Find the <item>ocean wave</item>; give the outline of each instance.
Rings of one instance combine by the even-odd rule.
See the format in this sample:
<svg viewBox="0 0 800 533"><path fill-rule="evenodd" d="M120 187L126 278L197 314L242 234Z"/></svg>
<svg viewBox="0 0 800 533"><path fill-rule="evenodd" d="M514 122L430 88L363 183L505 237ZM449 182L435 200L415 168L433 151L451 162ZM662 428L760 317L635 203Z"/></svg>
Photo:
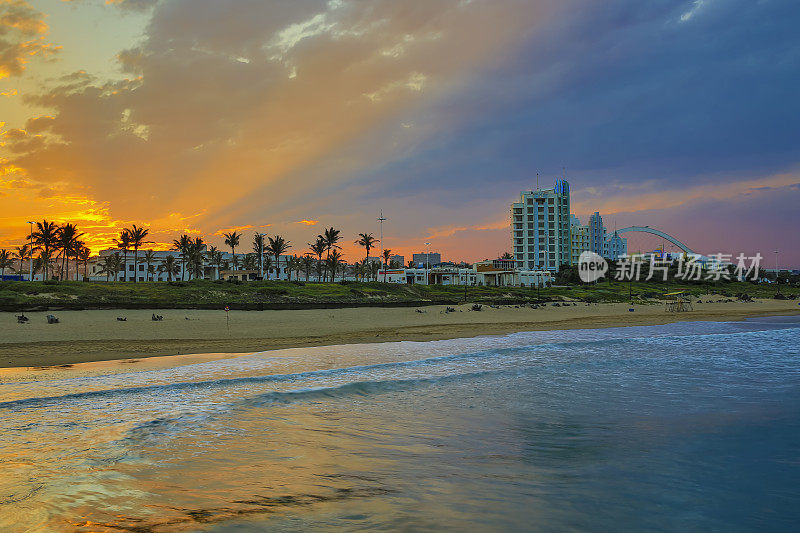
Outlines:
<svg viewBox="0 0 800 533"><path fill-rule="evenodd" d="M74 392L57 395L27 397L0 403L0 409L36 408L71 400L106 398L120 398L133 395L209 389L249 384L280 383L313 379L346 376L383 370L431 367L460 360L496 358L551 351L577 351L600 349L617 346L671 342L691 343L696 344L712 337L716 343L722 339L746 341L743 337L761 336L765 334L792 335L800 331L799 327L785 327L766 330L761 329L740 331L667 334L644 334L631 337L607 337L595 339L562 340L526 345L515 345L427 358L329 369L315 370L294 373L236 377L194 381L184 381Z"/></svg>

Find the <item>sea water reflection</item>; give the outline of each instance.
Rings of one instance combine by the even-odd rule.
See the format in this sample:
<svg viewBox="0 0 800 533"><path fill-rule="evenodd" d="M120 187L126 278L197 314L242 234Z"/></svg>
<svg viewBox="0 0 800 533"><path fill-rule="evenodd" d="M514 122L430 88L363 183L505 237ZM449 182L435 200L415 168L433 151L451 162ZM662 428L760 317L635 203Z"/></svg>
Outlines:
<svg viewBox="0 0 800 533"><path fill-rule="evenodd" d="M739 529L788 529L800 519L797 479L800 472L800 320L785 318L732 323L688 323L663 326L514 334L505 337L295 349L155 371L0 385L0 531L138 531L302 529L480 530Z"/></svg>

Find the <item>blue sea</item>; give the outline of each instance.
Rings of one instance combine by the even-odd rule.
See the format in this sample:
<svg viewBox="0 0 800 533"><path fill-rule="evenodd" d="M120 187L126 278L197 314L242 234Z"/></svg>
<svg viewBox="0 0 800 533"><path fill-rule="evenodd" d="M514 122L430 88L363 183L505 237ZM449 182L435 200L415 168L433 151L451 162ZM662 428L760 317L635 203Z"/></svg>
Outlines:
<svg viewBox="0 0 800 533"><path fill-rule="evenodd" d="M500 337L288 349L167 369L0 384L0 531L375 531L797 531L800 527L800 317L774 317L735 322L688 322L659 326L521 333Z"/></svg>

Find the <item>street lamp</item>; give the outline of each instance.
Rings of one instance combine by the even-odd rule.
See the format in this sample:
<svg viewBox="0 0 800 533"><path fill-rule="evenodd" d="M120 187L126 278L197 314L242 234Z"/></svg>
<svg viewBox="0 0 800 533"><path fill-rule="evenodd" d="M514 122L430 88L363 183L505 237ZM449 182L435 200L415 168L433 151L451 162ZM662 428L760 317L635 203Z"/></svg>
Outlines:
<svg viewBox="0 0 800 533"><path fill-rule="evenodd" d="M32 239L32 230L34 222L31 221L26 222L30 225L30 231L29 242L30 240L29 249L29 281L33 281L33 262Z"/></svg>
<svg viewBox="0 0 800 533"><path fill-rule="evenodd" d="M264 244L263 237L266 237L267 233L258 233L256 234L262 237L261 246L259 252L260 277L261 277L263 281L264 274L264 254L265 248Z"/></svg>
<svg viewBox="0 0 800 533"><path fill-rule="evenodd" d="M775 267L776 285L778 282L778 277L779 273L778 264L778 256L779 252L780 251L776 250L774 251L775 255Z"/></svg>
<svg viewBox="0 0 800 533"><path fill-rule="evenodd" d="M425 242L426 248L426 266L425 275L426 285L430 284L429 283L429 272L428 272L430 268L430 255L429 248L431 243L429 242Z"/></svg>

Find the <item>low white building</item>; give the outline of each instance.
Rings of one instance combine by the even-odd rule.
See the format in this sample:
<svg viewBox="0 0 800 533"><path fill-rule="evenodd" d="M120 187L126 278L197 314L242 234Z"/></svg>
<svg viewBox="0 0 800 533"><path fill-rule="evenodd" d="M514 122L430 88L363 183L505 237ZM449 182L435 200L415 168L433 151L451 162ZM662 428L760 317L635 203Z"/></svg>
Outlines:
<svg viewBox="0 0 800 533"><path fill-rule="evenodd" d="M166 281L170 279L169 275L159 267L163 266L168 256L174 257L176 264L176 270L172 276L172 280L186 280L195 278L190 272L187 265L182 264L179 251L173 250L139 250L136 259L132 250L125 253L119 249L108 249L100 252L98 256L90 258L88 262L87 274L90 281L115 281L114 273L106 273L102 266L108 256L118 253L121 260L120 268L116 277L116 281ZM270 268L265 268L266 261L262 262L262 275L255 278L288 280L290 275L288 267L289 255L282 255L277 266L273 256L267 256L271 262ZM233 266L233 255L229 252L222 252L222 261L219 267L211 263L205 251L200 278L211 280L220 279L220 270L229 269ZM246 254L236 253L237 264L241 267ZM147 251L152 251L153 259L148 265L145 258Z"/></svg>
<svg viewBox="0 0 800 533"><path fill-rule="evenodd" d="M466 268L450 266L427 268L390 269L386 271L386 280L391 283L453 285L484 286L534 287L551 285L553 281L553 273L546 270L515 270L513 260L490 260L476 263L470 268ZM384 269L378 273L378 280L384 280Z"/></svg>

